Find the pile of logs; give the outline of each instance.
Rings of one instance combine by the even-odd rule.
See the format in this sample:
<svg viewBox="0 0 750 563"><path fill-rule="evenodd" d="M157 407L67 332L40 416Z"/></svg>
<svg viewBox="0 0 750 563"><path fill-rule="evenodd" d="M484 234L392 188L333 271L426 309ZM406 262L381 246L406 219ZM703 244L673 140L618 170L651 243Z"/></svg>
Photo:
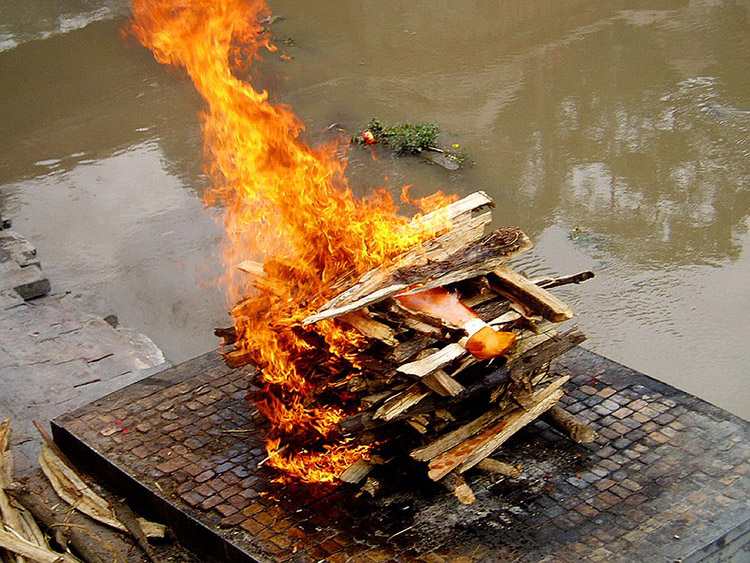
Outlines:
<svg viewBox="0 0 750 563"><path fill-rule="evenodd" d="M85 482L72 463L58 448L47 432L35 422L43 439L39 461L43 473L61 502L50 504L39 494L14 479L13 453L9 448L11 432L10 421L6 419L0 423L0 561L18 563L32 562L45 563L101 563L105 561L126 561L117 549L101 537L93 522L98 522L120 532L129 533L151 562L157 563L161 560L145 538L165 538L165 527L137 516L124 502L110 503L97 493ZM73 522L72 511L85 515L92 525Z"/></svg>
<svg viewBox="0 0 750 563"><path fill-rule="evenodd" d="M356 354L357 369L348 374L332 373L326 380L326 390L345 390L358 401L359 410L340 422L340 432L357 444L378 444L369 460L360 460L340 475L343 482L362 483L370 493L377 485L376 474L386 475L389 464L424 466L429 478L448 486L462 502L471 503L475 499L461 475L473 467L512 475L517 470L489 458L514 433L540 416L578 442L593 440L594 432L556 406L567 378L550 375L550 361L586 340L577 326L561 332L557 326L573 317L572 309L548 291L551 287L584 281L595 275L588 271L566 277L529 280L504 263L533 246L526 235L516 228L502 228L483 234L491 219L492 200L483 192L476 192L438 211L452 228L402 256L394 264L373 270L342 291L302 323L314 330L315 322L332 318L361 332L368 344ZM466 349L467 332L446 319L404 307L402 297L440 287L458 295L463 304L494 329L513 332L516 341L502 357L480 361ZM262 286L262 268L245 268L255 272ZM433 217L429 215L416 220L427 225Z"/></svg>

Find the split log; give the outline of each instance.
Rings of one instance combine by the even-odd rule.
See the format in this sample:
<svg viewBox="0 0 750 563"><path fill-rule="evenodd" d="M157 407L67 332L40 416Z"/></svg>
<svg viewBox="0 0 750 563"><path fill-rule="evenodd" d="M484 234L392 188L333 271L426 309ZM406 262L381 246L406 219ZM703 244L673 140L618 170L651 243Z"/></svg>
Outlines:
<svg viewBox="0 0 750 563"><path fill-rule="evenodd" d="M482 430L502 417L507 411L494 407L482 413L479 417L444 435L425 446L413 450L410 454L412 458L418 461L427 462L441 454L464 442L469 438Z"/></svg>
<svg viewBox="0 0 750 563"><path fill-rule="evenodd" d="M263 264L259 262L250 260L246 260L238 264L237 263L237 268L246 273L250 274L254 276L265 276L267 275L263 268Z"/></svg>
<svg viewBox="0 0 750 563"><path fill-rule="evenodd" d="M434 392L443 397L456 396L465 390L465 387L444 371L440 369L422 378L422 383Z"/></svg>
<svg viewBox="0 0 750 563"><path fill-rule="evenodd" d="M488 280L492 290L523 306L528 307L531 311L540 313L545 318L553 322L562 322L573 317L573 311L559 299L547 291L506 266L502 265L488 275Z"/></svg>
<svg viewBox="0 0 750 563"><path fill-rule="evenodd" d="M417 335L395 347L388 358L391 361L396 364L399 364L414 357L415 356L424 349L433 345L438 342L438 340L429 336Z"/></svg>
<svg viewBox="0 0 750 563"><path fill-rule="evenodd" d="M252 363L254 360L254 355L251 353L240 349L236 349L223 355L227 366L233 369L239 368Z"/></svg>
<svg viewBox="0 0 750 563"><path fill-rule="evenodd" d="M445 367L468 353L465 347L460 343L452 343L437 351L421 359L402 365L397 368L398 372L421 378L431 374L440 369Z"/></svg>
<svg viewBox="0 0 750 563"><path fill-rule="evenodd" d="M379 493L382 487L380 481L371 477L368 477L365 482L357 496L361 496L363 494L369 494L372 498L376 497Z"/></svg>
<svg viewBox="0 0 750 563"><path fill-rule="evenodd" d="M361 482L371 471L374 467L370 463L362 459L360 459L348 467L339 477L340 480L347 483L354 484Z"/></svg>
<svg viewBox="0 0 750 563"><path fill-rule="evenodd" d="M227 346L232 345L236 342L237 336L236 330L234 326L230 327L218 327L214 329L214 335L220 338L222 338L222 342L221 346Z"/></svg>
<svg viewBox="0 0 750 563"><path fill-rule="evenodd" d="M371 318L364 310L349 312L338 319L354 328L364 336L370 339L380 341L391 347L395 347L399 343L392 328Z"/></svg>
<svg viewBox="0 0 750 563"><path fill-rule="evenodd" d="M545 389L534 394L535 402L534 406L527 410L517 409L477 434L430 461L429 477L434 480L439 480L452 471L456 469L461 473L469 469L491 454L521 428L534 420L545 411L553 406L564 393L558 388L568 380L568 375L558 379Z"/></svg>
<svg viewBox="0 0 750 563"><path fill-rule="evenodd" d="M428 428L430 422L428 417L424 415L417 415L406 419L406 423L414 429L421 434L427 434Z"/></svg>
<svg viewBox="0 0 750 563"><path fill-rule="evenodd" d="M389 421L400 415L416 404L431 393L421 383L416 383L388 400L378 409L374 415L374 419L381 419L385 421Z"/></svg>
<svg viewBox="0 0 750 563"><path fill-rule="evenodd" d="M453 472L445 476L440 482L444 486L463 504L467 505L471 505L476 502L476 498L472 489L466 482L463 476L457 473Z"/></svg>
<svg viewBox="0 0 750 563"><path fill-rule="evenodd" d="M513 315L517 318L521 316L519 313L512 310L512 302L505 297L494 292L489 292L464 301L467 305L472 307L479 316L484 320L492 324L491 320L506 314ZM534 279L530 282L544 289L548 289L568 284L577 284L592 278L596 275L590 271L583 271L576 274L554 278L550 277Z"/></svg>
<svg viewBox="0 0 750 563"><path fill-rule="evenodd" d="M81 532L80 527L66 522L64 517L60 517L55 513L55 509L49 507L39 498L32 494L25 488L15 486L5 490L18 502L22 505L50 532L55 536L58 543L61 547L66 548L68 544L88 563L104 563L104 561L91 545L91 537L98 537L91 529L85 534Z"/></svg>
<svg viewBox="0 0 750 563"><path fill-rule="evenodd" d="M382 284L382 280L387 279L388 272L398 269L399 265L405 265L414 262L420 255L423 260L438 260L465 246L482 235L486 226L491 222L491 212L473 218L473 212L486 207L494 207L494 203L485 192L478 191L462 199L424 215L415 217L409 224L398 230L397 236L407 234L413 237L428 238L425 242L396 258L394 264L374 269L360 278L357 284L368 283L372 288ZM342 291L347 288L352 289L352 279L345 277L331 285L331 291Z"/></svg>
<svg viewBox="0 0 750 563"><path fill-rule="evenodd" d="M489 207L495 207L493 200L483 191L478 191L472 193L465 197L448 205L421 216L415 217L408 226L409 232L420 233L427 231L434 231L436 224L450 224L459 217L467 215L474 211Z"/></svg>
<svg viewBox="0 0 750 563"><path fill-rule="evenodd" d="M543 420L577 443L590 443L596 440L598 436L597 432L591 427L579 418L569 413L559 406L555 405L541 416Z"/></svg>
<svg viewBox="0 0 750 563"><path fill-rule="evenodd" d="M399 293L405 295L450 284L491 272L509 259L529 249L533 246L527 236L517 228L501 228L483 237L474 243L458 250L443 260L432 261L427 253L419 251L411 251L393 267L388 268L382 267L367 273L353 286L324 305L314 314L303 320L303 326L325 319L336 317L380 301ZM422 284L416 289L409 289L417 284Z"/></svg>

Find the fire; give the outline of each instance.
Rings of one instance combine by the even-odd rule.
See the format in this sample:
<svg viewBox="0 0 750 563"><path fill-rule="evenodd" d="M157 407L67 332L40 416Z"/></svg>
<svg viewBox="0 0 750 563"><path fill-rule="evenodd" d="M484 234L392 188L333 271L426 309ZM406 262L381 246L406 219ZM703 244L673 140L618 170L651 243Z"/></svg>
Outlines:
<svg viewBox="0 0 750 563"><path fill-rule="evenodd" d="M448 227L440 221L414 229L386 190L376 190L363 200L354 197L345 176L345 165L332 144L311 148L300 138L305 127L286 105L270 103L267 91L257 91L251 86L250 65L263 49L274 50L260 22L271 13L261 0L133 0L132 31L160 62L183 68L206 103L202 118L207 170L213 183L206 202L224 206L226 287L237 331L239 349L251 355L261 371L264 385L255 402L271 423L268 445L269 463L293 477L308 482L332 481L350 464L369 453L367 446L349 447L337 434L336 425L343 416L357 407L334 395L324 408L307 408L305 399L326 383L314 369L322 361L344 372L358 369L352 354L362 343L361 335L332 321L323 321L310 328L303 328L300 322L336 293L334 282L359 276ZM267 289L258 292L252 285L252 277L236 269L237 264L248 259L263 261ZM453 200L439 194L412 202L405 193L403 199L429 212ZM281 452L281 442L292 445Z"/></svg>

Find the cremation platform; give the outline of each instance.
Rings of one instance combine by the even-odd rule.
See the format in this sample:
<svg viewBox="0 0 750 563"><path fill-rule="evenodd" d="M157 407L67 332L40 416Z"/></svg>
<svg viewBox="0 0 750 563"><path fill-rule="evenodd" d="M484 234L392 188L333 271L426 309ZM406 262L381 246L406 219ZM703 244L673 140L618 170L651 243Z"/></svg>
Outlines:
<svg viewBox="0 0 750 563"><path fill-rule="evenodd" d="M405 473L382 498L356 497L357 488L274 484L275 472L264 465L263 419L248 402L245 382L249 371L228 369L218 354L210 353L166 370L53 421L54 438L75 461L117 491L140 504L141 511L172 526L179 540L208 561L428 561L686 561L750 560L750 424L718 408L586 350L576 349L559 359L553 369L573 377L562 406L591 422L601 436L595 444L576 445L539 421L516 434L494 457L525 466L519 480L473 472L465 474L478 499L467 507L433 483Z"/></svg>

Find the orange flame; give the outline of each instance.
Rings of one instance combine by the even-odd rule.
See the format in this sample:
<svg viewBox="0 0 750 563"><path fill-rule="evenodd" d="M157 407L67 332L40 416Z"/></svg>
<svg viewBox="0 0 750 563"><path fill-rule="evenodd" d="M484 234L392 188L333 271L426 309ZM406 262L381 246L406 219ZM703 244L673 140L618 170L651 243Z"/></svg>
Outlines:
<svg viewBox="0 0 750 563"><path fill-rule="evenodd" d="M354 278L446 228L439 220L432 228L410 228L408 219L398 214L396 204L386 190L377 190L365 199L354 198L345 176L345 167L332 144L312 149L299 138L305 127L287 106L269 103L267 91L257 92L249 82L250 63L263 48L274 50L259 21L270 12L262 0L133 0L132 31L160 62L184 68L206 105L202 117L208 175L213 183L206 202L224 205L226 282L228 300L239 304L232 309L238 336L237 349L252 355L266 382L257 405L273 424L268 445L270 464L304 481L331 481L352 462L367 454L368 447L346 445L335 433L336 424L346 413L336 404L308 408L305 401L321 382L315 368L322 354L358 369L352 355L362 343L361 335L332 321L321 322L311 329L303 329L300 322L335 293L331 284L345 277ZM269 290L258 291L252 287L252 278L234 267L247 258L264 261ZM278 453L280 440L307 435L317 436L317 450ZM435 208L450 201L441 194L409 203Z"/></svg>

